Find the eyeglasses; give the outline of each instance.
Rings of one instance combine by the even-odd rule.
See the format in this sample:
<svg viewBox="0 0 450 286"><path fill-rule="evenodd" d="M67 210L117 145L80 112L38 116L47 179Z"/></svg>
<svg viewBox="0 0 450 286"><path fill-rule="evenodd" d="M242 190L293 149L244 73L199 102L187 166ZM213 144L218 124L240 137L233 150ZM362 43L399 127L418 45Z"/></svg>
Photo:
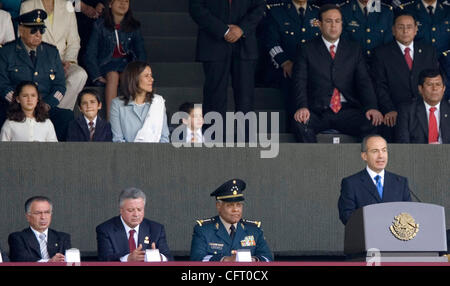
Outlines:
<svg viewBox="0 0 450 286"><path fill-rule="evenodd" d="M41 26L39 27L35 26L31 28L30 33L30 34L34 34L38 32L39 31L41 35L45 33L46 29L46 28Z"/></svg>

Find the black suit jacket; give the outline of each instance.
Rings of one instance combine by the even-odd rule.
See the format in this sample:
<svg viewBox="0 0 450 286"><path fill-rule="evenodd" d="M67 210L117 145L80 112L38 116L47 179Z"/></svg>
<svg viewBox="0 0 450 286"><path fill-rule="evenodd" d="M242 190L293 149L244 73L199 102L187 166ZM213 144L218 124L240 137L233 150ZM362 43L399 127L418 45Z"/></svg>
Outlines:
<svg viewBox="0 0 450 286"><path fill-rule="evenodd" d="M419 99L410 104L400 106L395 135L395 141L398 143L411 143L428 144L428 121L425 104L423 100ZM450 105L448 101L442 99L440 106L439 133L442 139L442 143L446 144L450 144Z"/></svg>
<svg viewBox="0 0 450 286"><path fill-rule="evenodd" d="M98 257L99 261L120 261L120 258L130 253L127 235L119 215L97 226L96 231L97 235ZM157 249L159 249L160 253L165 255L168 260L173 260L166 239L165 229L163 225L153 221L144 218L139 227L138 241L137 245L142 244L143 250L147 249L151 249L151 245L154 241Z"/></svg>
<svg viewBox="0 0 450 286"><path fill-rule="evenodd" d="M8 240L10 251L10 260L14 262L35 262L42 259L40 249L39 242L30 227L19 232L15 232L9 235ZM70 235L66 233L56 231L52 229L48 229L47 248L50 259L57 253L60 253L64 255L66 250L71 248L71 244Z"/></svg>
<svg viewBox="0 0 450 286"><path fill-rule="evenodd" d="M76 119L70 122L67 133L67 141L74 141L78 142L89 141L90 137L88 126L84 117L85 116L81 116ZM97 120L95 128L94 136L93 137L93 141L97 141L112 142L112 134L111 127L110 123L104 120L97 116Z"/></svg>
<svg viewBox="0 0 450 286"><path fill-rule="evenodd" d="M403 54L397 42L395 40L390 43L375 49L374 52L371 70L372 76L378 99L378 103L380 107L380 111L384 114L391 111L397 111L401 104L411 103L415 99L420 97L418 90L418 81L419 73L425 69L438 69L438 63L435 50L431 45L418 41L414 41L414 50L412 70L410 72Z"/></svg>
<svg viewBox="0 0 450 286"><path fill-rule="evenodd" d="M345 225L355 210L368 205L379 203L402 201L411 201L410 190L408 186L407 178L385 171L385 175L383 189L383 196L381 200L375 185L366 169L365 169L351 176L342 179L341 184L341 192L338 203L339 215L340 219L343 223Z"/></svg>
<svg viewBox="0 0 450 286"><path fill-rule="evenodd" d="M264 0L234 0L230 8L229 0L189 0L189 11L192 18L199 26L197 41L197 45L196 60L204 62L209 61L223 61L228 57L231 52L232 44L225 41L224 36L230 24L238 25L244 32L243 36L234 45L238 45L240 58L246 60L256 60L258 56L258 49L256 35L256 28L264 13Z"/></svg>
<svg viewBox="0 0 450 286"><path fill-rule="evenodd" d="M294 96L297 110L305 107L319 113L329 106L334 87L338 89L352 107L359 108L365 111L372 109L377 109L377 103L375 94L363 55L359 44L350 41L341 37L338 44L334 61L332 58L322 38L318 37L304 44L296 56L293 76L294 84Z"/></svg>

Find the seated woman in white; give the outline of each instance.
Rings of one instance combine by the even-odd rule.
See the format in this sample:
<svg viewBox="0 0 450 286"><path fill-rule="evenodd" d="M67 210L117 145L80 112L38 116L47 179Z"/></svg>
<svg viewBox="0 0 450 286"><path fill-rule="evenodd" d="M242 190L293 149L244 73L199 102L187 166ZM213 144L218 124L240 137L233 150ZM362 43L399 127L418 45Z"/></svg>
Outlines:
<svg viewBox="0 0 450 286"><path fill-rule="evenodd" d="M39 94L37 87L34 82L24 81L17 86L13 95L13 99L9 107L7 114L7 119L2 127L0 136L2 141L29 141L52 142L57 142L56 134L52 122L50 121L46 105L42 100Z"/></svg>
<svg viewBox="0 0 450 286"><path fill-rule="evenodd" d="M153 81L152 72L150 67L147 63L136 61L128 64L123 72L120 85L121 96L113 99L110 114L110 120L113 137L113 142L154 142L169 143L169 132L165 105L165 101L162 96L158 95L153 92Z"/></svg>

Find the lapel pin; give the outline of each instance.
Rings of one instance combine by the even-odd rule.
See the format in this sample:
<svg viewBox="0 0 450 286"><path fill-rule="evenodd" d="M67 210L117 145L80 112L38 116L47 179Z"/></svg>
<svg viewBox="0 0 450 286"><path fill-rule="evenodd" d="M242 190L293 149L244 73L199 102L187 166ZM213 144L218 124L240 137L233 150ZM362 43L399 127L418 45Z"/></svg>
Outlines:
<svg viewBox="0 0 450 286"><path fill-rule="evenodd" d="M149 244L150 242L149 243L149 238L147 235L144 240L144 244Z"/></svg>

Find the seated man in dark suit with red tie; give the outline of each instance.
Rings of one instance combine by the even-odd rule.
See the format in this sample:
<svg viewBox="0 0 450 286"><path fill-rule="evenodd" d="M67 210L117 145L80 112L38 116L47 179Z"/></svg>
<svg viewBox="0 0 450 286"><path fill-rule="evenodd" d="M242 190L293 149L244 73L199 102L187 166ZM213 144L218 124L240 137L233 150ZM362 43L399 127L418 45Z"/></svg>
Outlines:
<svg viewBox="0 0 450 286"><path fill-rule="evenodd" d="M418 87L421 97L412 103L401 106L399 110L398 122L396 130L396 143L445 144L450 144L450 105L448 101L443 98L446 87L445 86L442 75L438 69L428 69L422 71L419 76L419 83Z"/></svg>
<svg viewBox="0 0 450 286"><path fill-rule="evenodd" d="M115 261L130 262L145 261L146 249L158 249L161 257L161 261L173 260L168 247L164 226L156 222L144 218L145 213L146 195L142 190L135 188L129 188L122 191L119 197L120 215L112 218L96 227L97 236L98 256L99 261Z"/></svg>
<svg viewBox="0 0 450 286"><path fill-rule="evenodd" d="M380 110L384 115L384 124L380 131L388 141L393 141L394 137L394 128L397 122L398 112L399 105L411 103L414 100L419 97L418 86L419 73L425 69L434 69L438 68L438 63L435 50L431 45L415 40L418 30L418 25L413 16L409 14L403 13L396 16L392 30L395 40L385 45L375 49L371 70L374 84L378 99Z"/></svg>
<svg viewBox="0 0 450 286"><path fill-rule="evenodd" d="M68 128L67 141L97 141L112 142L112 132L110 123L101 118L98 114L102 107L100 95L95 89L85 89L78 94L77 104L83 116L78 117L76 120L71 121Z"/></svg>
<svg viewBox="0 0 450 286"><path fill-rule="evenodd" d="M376 126L382 123L382 115L377 109L377 100L362 52L361 46L342 37L342 14L336 5L329 4L321 7L319 14L319 26L323 37L318 37L306 43L300 50L296 58L293 75L294 87L294 96L297 110L294 116L294 131L298 141L308 143L317 142L316 134L327 129L335 129L343 133L359 137L363 137L376 132Z"/></svg>
<svg viewBox="0 0 450 286"><path fill-rule="evenodd" d="M385 139L378 135L369 135L363 139L361 146L361 156L363 160L367 162L367 167L363 170L342 180L341 185L341 192L338 203L339 215L341 221L345 225L355 210L368 205L380 203L400 201L411 201L410 190L408 186L407 178L406 178L384 170L388 162L388 154L387 143Z"/></svg>
<svg viewBox="0 0 450 286"><path fill-rule="evenodd" d="M26 218L30 227L19 232L15 232L9 235L8 241L10 249L10 260L13 262L65 262L65 251L71 248L71 244L70 235L66 233L56 231L49 228L51 224L53 205L49 198L41 196L35 196L26 201L25 206Z"/></svg>

